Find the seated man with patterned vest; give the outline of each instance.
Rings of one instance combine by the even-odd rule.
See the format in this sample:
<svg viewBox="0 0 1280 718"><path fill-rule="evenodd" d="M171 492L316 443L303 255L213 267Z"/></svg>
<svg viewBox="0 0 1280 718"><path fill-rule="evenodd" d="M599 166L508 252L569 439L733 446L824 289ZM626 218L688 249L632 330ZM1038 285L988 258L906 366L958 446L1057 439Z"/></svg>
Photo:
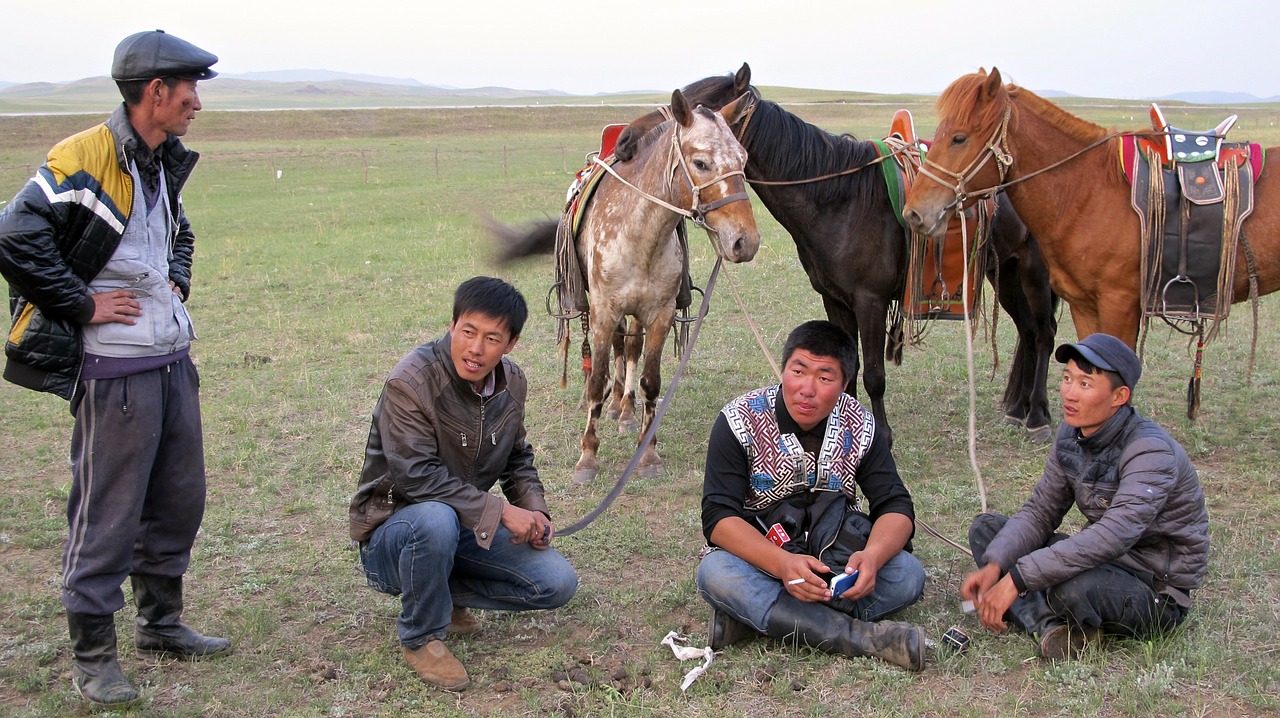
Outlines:
<svg viewBox="0 0 1280 718"><path fill-rule="evenodd" d="M708 639L715 650L759 633L848 656L874 656L915 672L925 668L924 629L905 623L877 621L916 602L923 593L925 571L909 550L914 530L914 504L896 469L888 437L866 408L842 390L856 372L857 346L847 333L828 321L810 321L794 329L785 341L781 384L752 391L728 403L717 418L709 439L702 505L703 532L709 543L696 575L701 596L713 607ZM833 580L855 575L851 586L832 591ZM858 490L868 499L865 513L861 509Z"/></svg>

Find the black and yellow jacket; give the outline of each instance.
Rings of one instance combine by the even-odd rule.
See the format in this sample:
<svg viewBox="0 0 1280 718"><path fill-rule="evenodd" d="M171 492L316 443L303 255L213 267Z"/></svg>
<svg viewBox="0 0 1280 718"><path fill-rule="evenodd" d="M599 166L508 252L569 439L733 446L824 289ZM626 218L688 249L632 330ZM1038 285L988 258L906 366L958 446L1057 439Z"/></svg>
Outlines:
<svg viewBox="0 0 1280 718"><path fill-rule="evenodd" d="M13 324L6 343L4 378L21 386L71 399L83 361L81 326L93 316L93 303L87 285L103 268L119 246L134 203L134 183L129 168L139 141L121 104L104 123L63 140L50 150L45 163L0 213L0 274L8 281ZM179 195L199 155L185 148L176 137L169 137L159 150L176 231L170 250L170 278L180 288L184 301L189 295L194 240Z"/></svg>

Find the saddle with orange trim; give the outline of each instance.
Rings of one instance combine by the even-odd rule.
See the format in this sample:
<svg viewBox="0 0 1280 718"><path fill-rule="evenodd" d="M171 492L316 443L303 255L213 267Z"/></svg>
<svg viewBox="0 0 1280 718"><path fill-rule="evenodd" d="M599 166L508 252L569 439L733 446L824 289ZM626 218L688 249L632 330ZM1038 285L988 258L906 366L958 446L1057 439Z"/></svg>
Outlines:
<svg viewBox="0 0 1280 718"><path fill-rule="evenodd" d="M1153 103L1150 110L1154 133L1122 136L1120 166L1131 186L1131 204L1140 219L1142 231L1142 302L1146 319L1157 315L1177 328L1179 323L1190 323L1189 333L1201 333L1208 322L1210 338L1230 309L1240 226L1253 209L1253 187L1264 166L1263 148L1254 143L1228 143L1224 141L1237 116L1231 115L1210 131L1196 132L1170 126L1159 106Z"/></svg>

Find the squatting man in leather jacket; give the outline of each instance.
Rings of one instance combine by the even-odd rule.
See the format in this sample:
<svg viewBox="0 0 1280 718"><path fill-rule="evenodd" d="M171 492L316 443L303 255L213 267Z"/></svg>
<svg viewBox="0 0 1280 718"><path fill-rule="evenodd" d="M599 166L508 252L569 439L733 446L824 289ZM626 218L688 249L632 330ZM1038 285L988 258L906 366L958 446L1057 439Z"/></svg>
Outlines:
<svg viewBox="0 0 1280 718"><path fill-rule="evenodd" d="M205 637L182 622L183 580L205 508L206 486L198 375L188 350L196 335L184 303L190 294L194 237L181 204L181 190L199 156L180 143L201 106L196 82L213 77L217 56L156 29L131 35L116 47L111 72L125 100L104 123L61 141L0 216L0 272L9 283L13 326L6 345L5 380L68 399L75 423L71 445L72 481L68 502L69 539L64 553L61 602L66 609L73 654L72 683L85 700L102 705L124 705L140 698L119 665L114 614L125 605L121 584L129 576L137 609L135 644L138 653L203 658L228 652L228 639Z"/></svg>
<svg viewBox="0 0 1280 718"><path fill-rule="evenodd" d="M370 587L401 598L398 632L404 658L424 682L454 692L469 686L468 673L443 642L445 635L464 635L480 630L479 622L467 608L514 611L559 608L577 592L577 575L566 559L550 546L554 530L524 425L527 382L524 373L506 356L515 346L528 314L525 300L515 288L496 278L476 277L463 282L455 292L451 325L443 337L415 348L393 368L374 410L364 464L351 505L351 537L360 543L360 557ZM506 500L489 490L498 483Z"/></svg>
<svg viewBox="0 0 1280 718"><path fill-rule="evenodd" d="M1007 619L1035 636L1044 659L1059 660L1076 657L1087 643L1105 634L1144 638L1173 629L1183 621L1191 606L1191 592L1200 586L1207 570L1209 542L1205 499L1196 472L1183 448L1155 423L1141 416L1129 403L1142 369L1135 352L1117 338L1095 333L1078 343L1060 346L1054 356L1065 364L1060 390L1065 414L1042 476L1025 505L1011 518L991 513L978 516L970 529L969 542L979 568L961 583L962 597L975 603L982 624L993 631L1004 632ZM1056 532L1073 503L1087 519L1086 526L1074 536Z"/></svg>

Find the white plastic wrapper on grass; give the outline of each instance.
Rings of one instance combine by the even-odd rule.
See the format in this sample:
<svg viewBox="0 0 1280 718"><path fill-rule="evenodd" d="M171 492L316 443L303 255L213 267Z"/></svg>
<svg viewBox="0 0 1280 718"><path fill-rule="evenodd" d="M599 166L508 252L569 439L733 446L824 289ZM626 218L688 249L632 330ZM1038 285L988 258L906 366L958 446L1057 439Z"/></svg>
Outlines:
<svg viewBox="0 0 1280 718"><path fill-rule="evenodd" d="M710 647L700 648L677 644L684 644L688 642L688 637L679 635L676 631L670 631L660 643L671 647L674 655L678 660L683 661L702 658L705 662L686 673L680 687L683 693L701 675L706 671L713 661L714 652Z"/></svg>

